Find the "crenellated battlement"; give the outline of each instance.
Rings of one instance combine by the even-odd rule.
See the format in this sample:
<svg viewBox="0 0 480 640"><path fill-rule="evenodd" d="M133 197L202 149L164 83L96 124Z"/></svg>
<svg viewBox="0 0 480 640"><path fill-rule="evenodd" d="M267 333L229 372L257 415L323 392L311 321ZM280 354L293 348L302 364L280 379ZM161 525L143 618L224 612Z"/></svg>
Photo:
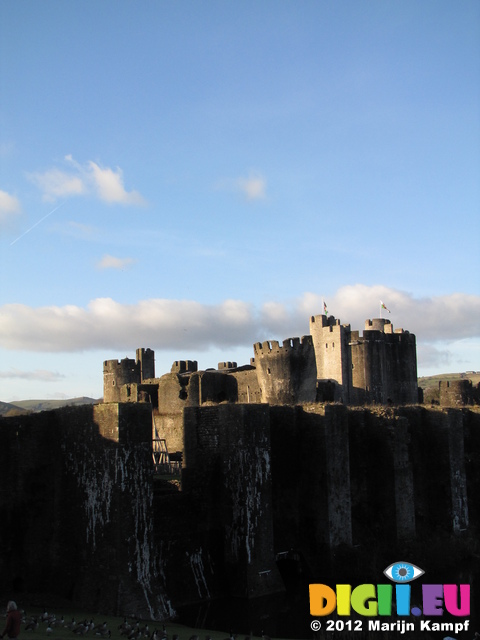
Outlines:
<svg viewBox="0 0 480 640"><path fill-rule="evenodd" d="M292 337L282 340L267 340L253 344L254 358L251 359L249 369L254 367L254 374L240 375L240 369L234 361L219 361L215 374L210 370L207 375L190 376L198 371L198 362L191 360L179 360L172 363L171 374L185 374L181 394L186 394L186 384L192 387L188 392L190 400L197 397L217 401L239 402L246 398L248 403L260 401L275 404L290 404L321 401L326 398L346 404L410 404L418 401L415 335L401 329L395 329L388 318L375 318L366 320L362 337L359 331L352 331L350 324L343 324L336 316L310 315L310 334L299 337ZM142 348L136 350L136 359L108 360L104 362L104 402L119 402L136 396L131 389L125 389L123 394L117 389L134 384L156 385L154 350ZM318 392L327 381L328 394ZM214 379L214 392L206 391ZM162 402L169 404L171 400L165 397ZM192 390L196 384L199 388L198 392Z"/></svg>
<svg viewBox="0 0 480 640"><path fill-rule="evenodd" d="M171 368L171 373L181 373L194 372L198 371L198 362L190 360L181 360L179 361L174 361Z"/></svg>
<svg viewBox="0 0 480 640"><path fill-rule="evenodd" d="M221 362L219 362L217 366L218 370L234 369L237 368L237 362L225 361Z"/></svg>
<svg viewBox="0 0 480 640"><path fill-rule="evenodd" d="M310 349L313 345L312 336L306 335L301 338L297 337L284 339L281 346L279 341L273 340L265 341L262 343L258 342L253 345L255 357L268 357L274 355L286 355L292 352L301 352L307 348Z"/></svg>
<svg viewBox="0 0 480 640"><path fill-rule="evenodd" d="M391 333L393 328L389 319L381 318L376 318L372 319L367 319L365 322L365 331L380 331L384 333Z"/></svg>
<svg viewBox="0 0 480 640"><path fill-rule="evenodd" d="M104 361L103 369L104 373L108 373L124 375L134 371L138 369L138 363L133 359L127 357L121 360L108 360Z"/></svg>
<svg viewBox="0 0 480 640"><path fill-rule="evenodd" d="M377 318L372 320L369 319L365 321L365 328L362 339L367 341L371 340L375 340L375 332L379 332L387 336L391 336L391 339L399 343L402 342L406 344L416 344L415 336L402 328L394 329L393 325L389 319Z"/></svg>
<svg viewBox="0 0 480 640"><path fill-rule="evenodd" d="M333 316L326 317L325 315L318 315L316 316L311 316L310 321L310 330L315 342L315 336L322 335L326 335L327 333L336 334L352 331L351 330L350 324L342 324L341 321Z"/></svg>
<svg viewBox="0 0 480 640"><path fill-rule="evenodd" d="M141 362L128 358L120 360L110 360L104 361L103 373L104 381L104 402L119 402L121 399L121 388L125 385L141 383Z"/></svg>
<svg viewBox="0 0 480 640"><path fill-rule="evenodd" d="M331 316L322 315L310 316L310 325L314 324L318 327L324 328L325 327L330 327L340 325L340 320L331 315Z"/></svg>
<svg viewBox="0 0 480 640"><path fill-rule="evenodd" d="M312 336L308 335L301 338L296 337L285 339L280 345L279 341L273 340L254 344L255 363L257 379L262 393L262 401L274 404L295 404L305 402L314 402L316 394L316 378L315 357Z"/></svg>

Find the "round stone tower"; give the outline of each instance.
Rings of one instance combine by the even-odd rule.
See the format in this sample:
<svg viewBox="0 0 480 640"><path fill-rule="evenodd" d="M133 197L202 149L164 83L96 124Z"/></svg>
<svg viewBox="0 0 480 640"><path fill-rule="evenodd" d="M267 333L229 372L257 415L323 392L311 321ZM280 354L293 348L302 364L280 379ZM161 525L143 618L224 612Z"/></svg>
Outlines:
<svg viewBox="0 0 480 640"><path fill-rule="evenodd" d="M392 333L392 327L387 325L391 325L391 321L389 319L381 318L372 318L374 319L369 319L365 321L365 331L380 331L383 333Z"/></svg>
<svg viewBox="0 0 480 640"><path fill-rule="evenodd" d="M104 361L103 367L104 383L104 402L121 402L121 389L122 385L141 382L141 362L126 358L120 361L116 360L110 360Z"/></svg>
<svg viewBox="0 0 480 640"><path fill-rule="evenodd" d="M390 321L382 318L365 321L365 329L363 335L363 372L364 379L365 401L369 403L387 404L390 395L389 380L387 374L387 359L384 330L392 327Z"/></svg>
<svg viewBox="0 0 480 640"><path fill-rule="evenodd" d="M402 329L394 330L390 320L382 318L375 318L365 322L365 330L363 336L363 350L364 360L363 365L365 396L365 401L386 404L414 404L418 402L417 366L416 357L416 336Z"/></svg>
<svg viewBox="0 0 480 640"><path fill-rule="evenodd" d="M461 380L439 381L439 393L440 405L444 406L453 407L463 406L473 404L473 390L472 381L465 379L459 379Z"/></svg>
<svg viewBox="0 0 480 640"><path fill-rule="evenodd" d="M254 363L256 368L257 378L262 393L262 402L273 404L297 404L316 401L316 372L315 355L311 336L303 336L301 340L297 337L284 340L281 347L278 341L269 341L254 344Z"/></svg>

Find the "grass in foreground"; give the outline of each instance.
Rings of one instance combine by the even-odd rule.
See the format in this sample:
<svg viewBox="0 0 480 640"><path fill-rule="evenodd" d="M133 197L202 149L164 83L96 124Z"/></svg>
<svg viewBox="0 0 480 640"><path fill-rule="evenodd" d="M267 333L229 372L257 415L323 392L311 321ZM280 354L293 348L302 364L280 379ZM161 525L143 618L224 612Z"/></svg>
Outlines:
<svg viewBox="0 0 480 640"><path fill-rule="evenodd" d="M51 638L51 640L75 640L73 639L100 640L104 638L108 640L162 640L167 633L168 640L173 640L175 635L179 640L230 640L232 632L237 640L243 640L247 638L261 638L261 635L236 634L234 630L230 632L194 628L168 621L166 623L98 614L75 610L62 610L48 611L48 619L42 620L46 612L38 608L26 609L24 617L25 621L22 625L20 636L22 640L39 640L39 638ZM122 627L125 619L131 628L128 632ZM37 626L32 629L29 628L32 619L36 620ZM20 601L17 605L22 608Z"/></svg>

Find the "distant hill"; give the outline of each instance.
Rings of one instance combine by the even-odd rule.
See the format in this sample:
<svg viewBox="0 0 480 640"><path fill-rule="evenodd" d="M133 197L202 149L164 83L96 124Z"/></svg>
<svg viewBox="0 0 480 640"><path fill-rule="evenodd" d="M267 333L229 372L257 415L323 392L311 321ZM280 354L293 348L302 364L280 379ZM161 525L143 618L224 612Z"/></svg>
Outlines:
<svg viewBox="0 0 480 640"><path fill-rule="evenodd" d="M0 415L5 417L23 414L28 412L28 411L14 404L10 403L2 402L0 400Z"/></svg>
<svg viewBox="0 0 480 640"><path fill-rule="evenodd" d="M103 403L103 398L95 399L88 397L78 397L69 399L41 400L36 399L30 400L15 401L15 403L8 403L0 401L0 417L5 417L56 409L61 407L70 406ZM468 371L464 373L448 373L418 378L418 386L424 390L424 402L430 402L433 398L438 400L439 392L439 382L443 380L455 380L464 379L471 380L474 387L480 383L480 371Z"/></svg>
<svg viewBox="0 0 480 640"><path fill-rule="evenodd" d="M30 400L15 401L15 403L10 403L0 402L0 416L18 415L22 413L33 413L42 411L55 409L68 406L102 403L102 399L95 399L87 397L78 397L74 398L61 400L57 399L53 400L40 400L36 399Z"/></svg>

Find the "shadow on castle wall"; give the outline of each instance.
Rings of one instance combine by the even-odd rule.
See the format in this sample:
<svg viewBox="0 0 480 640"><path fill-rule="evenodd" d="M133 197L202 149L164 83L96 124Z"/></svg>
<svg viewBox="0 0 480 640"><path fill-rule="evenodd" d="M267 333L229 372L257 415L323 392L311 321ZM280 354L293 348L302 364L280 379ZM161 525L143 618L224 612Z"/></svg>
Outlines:
<svg viewBox="0 0 480 640"><path fill-rule="evenodd" d="M308 581L377 582L384 568L398 557L410 559L440 581L467 582L478 579L479 523L480 413L469 410L441 410L416 407L367 409L330 405L279 406L226 404L185 408L183 413L184 453L181 490L153 477L150 403L112 403L93 407L77 407L0 420L1 482L0 568L9 588L23 594L52 593L90 609L166 620L185 604L208 601L226 595L251 598L283 591L291 586L308 591Z"/></svg>

